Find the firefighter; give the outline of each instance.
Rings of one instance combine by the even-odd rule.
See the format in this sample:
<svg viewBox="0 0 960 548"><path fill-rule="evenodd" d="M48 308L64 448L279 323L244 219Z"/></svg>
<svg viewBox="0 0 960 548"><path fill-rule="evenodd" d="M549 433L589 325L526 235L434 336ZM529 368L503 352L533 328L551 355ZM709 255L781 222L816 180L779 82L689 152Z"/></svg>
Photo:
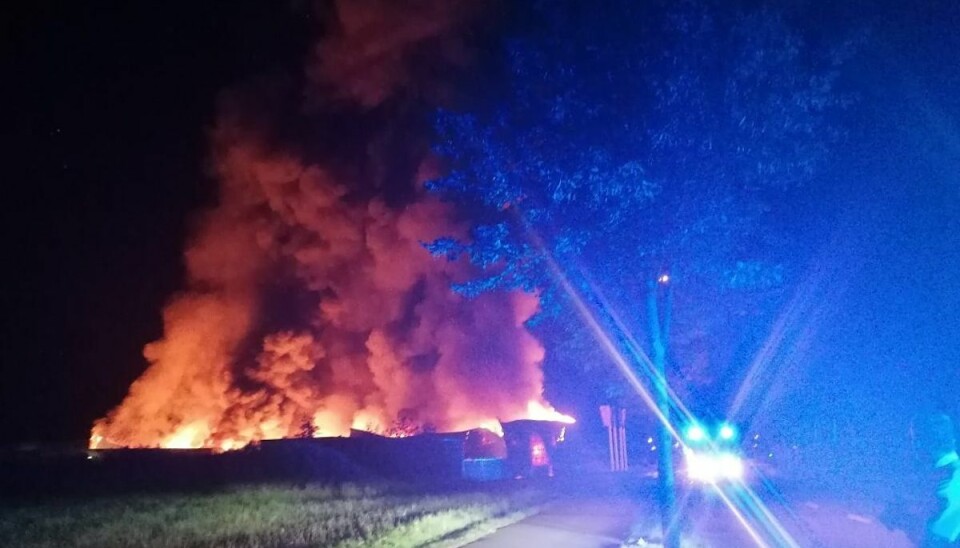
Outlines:
<svg viewBox="0 0 960 548"><path fill-rule="evenodd" d="M953 422L948 415L941 413L932 413L917 422L914 429L915 440L926 470L926 477L929 482L924 488L929 499L924 536L921 546L928 548L960 546L960 458L957 451L956 433Z"/></svg>

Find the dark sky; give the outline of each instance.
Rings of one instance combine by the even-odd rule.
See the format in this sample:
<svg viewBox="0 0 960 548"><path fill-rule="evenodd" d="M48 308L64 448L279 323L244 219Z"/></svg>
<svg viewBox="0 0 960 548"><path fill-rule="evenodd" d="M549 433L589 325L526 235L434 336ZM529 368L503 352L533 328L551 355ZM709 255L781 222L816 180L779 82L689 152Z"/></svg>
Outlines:
<svg viewBox="0 0 960 548"><path fill-rule="evenodd" d="M160 335L160 306L178 286L181 273L180 257L190 212L213 202L215 185L205 177L205 129L211 123L218 91L252 76L300 65L310 24L303 10L288 9L282 2L260 1L214 2L117 3L113 8L41 1L2 17L3 102L2 145L4 156L3 240L5 280L2 295L0 409L6 440L83 438L93 418L115 405L144 366L140 353L144 343Z"/></svg>
<svg viewBox="0 0 960 548"><path fill-rule="evenodd" d="M847 6L844 17L837 17L836 10L824 8L819 14L832 33L846 26L842 21L859 21L873 32L845 79L846 88L859 94L859 102L848 112L849 138L823 176L836 189L831 215L811 216L811 228L831 236L811 265L811 280L817 271L830 273L812 299L806 316L794 324L811 332L808 346L792 350L801 362L783 374L783 386L771 391L774 398L782 395L781 411L767 418L784 423L796 418L794 430L814 430L829 420L836 420L849 443L884 452L906 440L907 425L916 411L934 406L960 414L960 66L950 53L960 48L960 5L947 2L904 3L864 2L870 8L858 9Z"/></svg>
<svg viewBox="0 0 960 548"><path fill-rule="evenodd" d="M830 350L822 360L826 370L848 372L850 405L856 405L859 396L894 407L901 402L932 402L960 411L960 66L950 52L960 49L960 8L956 3L928 2L921 9L909 3L880 12L883 17L875 21L876 44L865 50L857 83L862 95L859 118L850 142L836 164L837 182L848 186L850 215L855 227L857 248L842 251L860 268L852 274L846 292L827 317L832 335L822 334L819 345ZM871 376L883 377L877 382L863 382Z"/></svg>
<svg viewBox="0 0 960 548"><path fill-rule="evenodd" d="M83 440L92 421L117 404L143 367L141 346L160 335L159 308L180 283L180 255L191 212L213 202L214 185L204 176L205 128L211 120L218 91L249 77L299 67L313 23L301 7L268 1L120 3L113 10L75 3L37 2L0 16L4 114L0 128L3 157L3 267L0 404L4 440ZM870 9L847 8L844 14L816 8L811 19L831 33L871 22L875 33L847 83L862 93L861 103L850 113L855 137L825 176L838 184L844 230L837 230L856 249L837 258L846 288L829 306L810 352L806 379L827 378L849 408L894 396L904 402L926 392L948 401L960 390L960 76L960 9L952 2L924 2L922 8L899 2L864 2Z"/></svg>

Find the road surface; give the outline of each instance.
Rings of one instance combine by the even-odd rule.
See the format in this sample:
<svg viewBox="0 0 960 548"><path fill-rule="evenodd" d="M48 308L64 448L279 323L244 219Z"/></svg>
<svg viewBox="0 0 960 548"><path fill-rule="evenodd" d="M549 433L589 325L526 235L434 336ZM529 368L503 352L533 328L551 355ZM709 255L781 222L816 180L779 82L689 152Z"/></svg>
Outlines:
<svg viewBox="0 0 960 548"><path fill-rule="evenodd" d="M617 547L634 532L651 541L651 546L659 546L655 542L659 536L658 517L650 494L630 497L622 493L604 496L594 493L586 495L569 494L548 505L541 513L499 530L469 545L473 548L519 547L594 548ZM811 495L796 493L784 499L763 501L767 508L791 538L795 546L817 548L909 548L913 546L903 532L890 529L878 520L880 506L867 503L840 502L826 493ZM786 541L766 540L764 544L758 544L720 500L709 497L692 497L686 501L686 523L683 548L719 548L759 546L791 546ZM763 525L752 522L753 527L762 533Z"/></svg>
<svg viewBox="0 0 960 548"><path fill-rule="evenodd" d="M499 530L488 536L469 545L470 548L517 547L584 548L597 548L618 547L628 534L638 506L628 498L613 497L609 498L573 498L561 500L547 506L541 513Z"/></svg>

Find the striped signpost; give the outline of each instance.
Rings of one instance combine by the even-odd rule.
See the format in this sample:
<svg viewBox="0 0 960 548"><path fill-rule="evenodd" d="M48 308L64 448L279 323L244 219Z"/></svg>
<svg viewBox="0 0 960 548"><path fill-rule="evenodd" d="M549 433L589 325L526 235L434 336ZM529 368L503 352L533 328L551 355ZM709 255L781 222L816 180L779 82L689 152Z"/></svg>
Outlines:
<svg viewBox="0 0 960 548"><path fill-rule="evenodd" d="M625 432L626 410L625 408L614 409L607 405L600 406L600 412L603 423L608 431L608 436L610 460L610 466L612 471L626 471L629 466L626 447L626 437Z"/></svg>

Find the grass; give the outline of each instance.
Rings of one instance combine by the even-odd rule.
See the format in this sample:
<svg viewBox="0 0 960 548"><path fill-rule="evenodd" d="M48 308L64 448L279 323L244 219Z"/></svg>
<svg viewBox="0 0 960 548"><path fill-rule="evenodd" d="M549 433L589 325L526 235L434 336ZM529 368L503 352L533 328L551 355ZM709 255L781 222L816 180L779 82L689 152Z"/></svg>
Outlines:
<svg viewBox="0 0 960 548"><path fill-rule="evenodd" d="M60 500L16 505L6 503L0 506L0 546L47 547L193 547L226 546L258 547L289 546L358 547L457 546L534 512L544 496L531 488L457 489L425 492L399 486L351 484L338 486L313 485L302 488L283 486L250 486L203 494L133 495Z"/></svg>

